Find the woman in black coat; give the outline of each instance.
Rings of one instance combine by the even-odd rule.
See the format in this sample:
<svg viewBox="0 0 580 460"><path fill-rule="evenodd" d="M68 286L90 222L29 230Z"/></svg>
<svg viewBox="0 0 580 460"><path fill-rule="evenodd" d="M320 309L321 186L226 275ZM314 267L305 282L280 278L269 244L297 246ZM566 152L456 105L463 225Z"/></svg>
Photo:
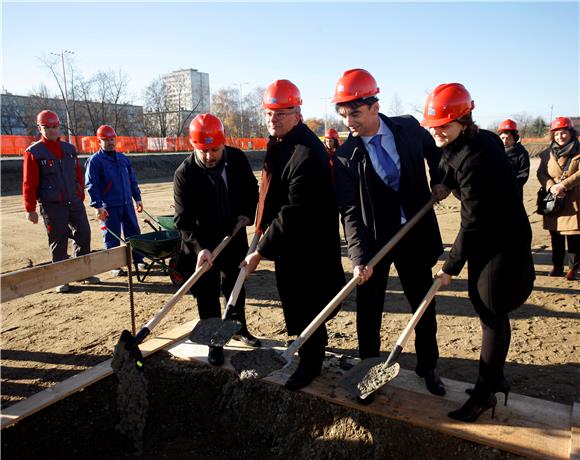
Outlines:
<svg viewBox="0 0 580 460"><path fill-rule="evenodd" d="M442 280L442 286L448 285L453 277L460 273L464 265L468 261L468 289L469 297L480 319L483 334L479 365L479 374L474 389L468 391L470 397L462 407L449 413L449 417L468 422L474 421L486 410L491 408L493 417L497 400L494 392L504 392L506 403L510 384L504 379L503 371L511 337L508 313L522 305L531 293L535 277L531 249L531 228L517 189L517 185L500 140L496 134L477 128L470 115L474 105L469 92L459 83L438 85L428 98L422 125L427 126L437 146L443 149L442 165L445 176L443 182L461 201L461 226L448 258L436 277Z"/></svg>

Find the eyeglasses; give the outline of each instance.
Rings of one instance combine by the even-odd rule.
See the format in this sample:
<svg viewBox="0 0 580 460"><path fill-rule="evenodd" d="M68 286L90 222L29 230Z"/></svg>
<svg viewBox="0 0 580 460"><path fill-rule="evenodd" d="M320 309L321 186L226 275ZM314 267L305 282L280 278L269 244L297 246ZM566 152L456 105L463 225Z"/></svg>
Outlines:
<svg viewBox="0 0 580 460"><path fill-rule="evenodd" d="M281 118L285 118L289 116L297 113L296 111L284 112L264 111L263 113L265 118L268 119Z"/></svg>

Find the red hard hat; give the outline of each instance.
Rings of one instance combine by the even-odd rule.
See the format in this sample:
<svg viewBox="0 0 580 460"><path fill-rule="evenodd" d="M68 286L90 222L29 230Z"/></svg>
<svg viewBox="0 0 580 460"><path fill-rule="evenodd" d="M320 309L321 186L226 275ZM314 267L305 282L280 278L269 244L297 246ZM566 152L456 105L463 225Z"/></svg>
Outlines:
<svg viewBox="0 0 580 460"><path fill-rule="evenodd" d="M550 127L550 131L553 131L564 128L572 128L574 127L571 119L567 117L558 117L551 123Z"/></svg>
<svg viewBox="0 0 580 460"><path fill-rule="evenodd" d="M211 114L207 113L197 115L191 122L189 128L189 138L196 149L205 150L221 146L221 145L225 144L225 132L224 127L219 118Z"/></svg>
<svg viewBox="0 0 580 460"><path fill-rule="evenodd" d="M457 119L471 112L475 106L470 94L464 86L458 83L452 83L448 84L441 84L434 89L427 99L424 110L424 118L420 125L428 127L436 127L444 125Z"/></svg>
<svg viewBox="0 0 580 460"><path fill-rule="evenodd" d="M302 105L302 101L301 94L297 86L288 80L277 80L268 86L264 93L262 103L262 108L273 109L279 109L295 107Z"/></svg>
<svg viewBox="0 0 580 460"><path fill-rule="evenodd" d="M326 131L325 138L336 139L338 140L339 139L339 135L336 129L331 128Z"/></svg>
<svg viewBox="0 0 580 460"><path fill-rule="evenodd" d="M518 131L517 124L516 122L510 119L506 119L500 124L498 129L498 133L501 133L505 131Z"/></svg>
<svg viewBox="0 0 580 460"><path fill-rule="evenodd" d="M37 114L37 124L43 126L56 126L60 125L60 122L58 116L55 112L48 110L44 110Z"/></svg>
<svg viewBox="0 0 580 460"><path fill-rule="evenodd" d="M97 138L100 139L113 139L116 137L116 133L114 129L111 126L107 125L102 125L98 128L97 133Z"/></svg>
<svg viewBox="0 0 580 460"><path fill-rule="evenodd" d="M374 78L369 72L363 69L351 69L346 71L345 71L336 84L335 93L332 102L337 103L342 103L373 96L379 93L380 91Z"/></svg>

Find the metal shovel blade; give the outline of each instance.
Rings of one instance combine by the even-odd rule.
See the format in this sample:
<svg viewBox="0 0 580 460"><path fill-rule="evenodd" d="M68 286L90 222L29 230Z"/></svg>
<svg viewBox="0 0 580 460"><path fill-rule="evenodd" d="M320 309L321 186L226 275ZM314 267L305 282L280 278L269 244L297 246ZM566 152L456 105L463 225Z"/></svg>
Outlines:
<svg viewBox="0 0 580 460"><path fill-rule="evenodd" d="M400 365L397 363L390 364L382 358L369 358L364 360L344 375L340 381L339 385L361 399L365 399L397 376L400 370Z"/></svg>
<svg viewBox="0 0 580 460"><path fill-rule="evenodd" d="M255 349L255 350L240 352L234 354L231 359L231 363L236 373L241 380L262 378L277 370L281 369L289 363L282 354L272 349Z"/></svg>
<svg viewBox="0 0 580 460"><path fill-rule="evenodd" d="M189 339L190 341L204 345L211 345L211 340L214 334L219 330L222 325L223 321L220 317L218 317L199 320L189 335Z"/></svg>
<svg viewBox="0 0 580 460"><path fill-rule="evenodd" d="M239 332L242 327L242 323L239 321L231 319L226 319L228 320L223 320L220 326L217 331L215 331L210 340L210 346L223 347Z"/></svg>

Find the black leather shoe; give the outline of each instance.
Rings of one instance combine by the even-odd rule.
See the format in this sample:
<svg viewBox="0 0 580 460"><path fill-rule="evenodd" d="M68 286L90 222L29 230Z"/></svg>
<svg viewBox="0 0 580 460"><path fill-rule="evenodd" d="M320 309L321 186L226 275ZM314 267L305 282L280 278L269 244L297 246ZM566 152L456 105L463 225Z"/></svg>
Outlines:
<svg viewBox="0 0 580 460"><path fill-rule="evenodd" d="M321 366L313 366L299 365L297 369L289 378L285 384L285 388L289 390L295 391L307 386L319 375L321 370Z"/></svg>
<svg viewBox="0 0 580 460"><path fill-rule="evenodd" d="M362 397L358 396L356 398L357 402L362 405L368 405L372 403L373 402L375 398L375 394L373 393L372 393L363 399Z"/></svg>
<svg viewBox="0 0 580 460"><path fill-rule="evenodd" d="M493 420L495 413L495 408L498 401L493 393L482 401L477 399L476 397L472 395L461 408L454 411L449 412L448 415L450 418L466 422L474 422L483 413L489 409L492 409L491 416Z"/></svg>
<svg viewBox="0 0 580 460"><path fill-rule="evenodd" d="M564 268L561 266L554 266L552 270L550 271L548 276L553 277L557 277L564 276Z"/></svg>
<svg viewBox="0 0 580 460"><path fill-rule="evenodd" d="M258 348L261 347L261 341L257 338L255 337L247 331L245 331L233 336L233 339L241 342L249 346L254 348Z"/></svg>
<svg viewBox="0 0 580 460"><path fill-rule="evenodd" d="M425 371L417 369L416 374L420 377L424 378L428 391L435 395L440 396L445 395L446 391L443 383L437 373L435 369L432 369Z"/></svg>
<svg viewBox="0 0 580 460"><path fill-rule="evenodd" d="M216 347L210 346L209 348L208 357L208 361L211 365L215 366L219 366L223 365L224 361L223 347Z"/></svg>

